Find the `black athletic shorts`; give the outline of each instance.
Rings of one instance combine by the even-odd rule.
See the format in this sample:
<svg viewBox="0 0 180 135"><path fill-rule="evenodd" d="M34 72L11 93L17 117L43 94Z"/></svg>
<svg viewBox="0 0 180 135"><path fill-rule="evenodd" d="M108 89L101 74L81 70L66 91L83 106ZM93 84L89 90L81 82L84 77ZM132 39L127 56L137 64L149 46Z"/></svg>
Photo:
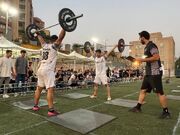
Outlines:
<svg viewBox="0 0 180 135"><path fill-rule="evenodd" d="M163 87L162 82L162 75L146 75L144 78L141 88L141 90L146 90L146 92L150 93L153 89L153 92L157 93L161 93L159 94L164 95Z"/></svg>

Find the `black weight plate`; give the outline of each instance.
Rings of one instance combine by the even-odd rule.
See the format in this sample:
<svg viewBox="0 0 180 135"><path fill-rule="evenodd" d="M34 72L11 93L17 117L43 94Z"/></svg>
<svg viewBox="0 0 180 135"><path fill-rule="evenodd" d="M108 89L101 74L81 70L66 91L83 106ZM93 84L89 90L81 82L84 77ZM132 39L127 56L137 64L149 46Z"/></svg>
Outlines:
<svg viewBox="0 0 180 135"><path fill-rule="evenodd" d="M39 28L38 26L34 24L30 24L26 29L26 34L29 39L33 41L37 41L37 37L34 36L34 32L40 29Z"/></svg>
<svg viewBox="0 0 180 135"><path fill-rule="evenodd" d="M124 50L125 48L125 43L124 39L120 39L118 42L118 49L121 54Z"/></svg>
<svg viewBox="0 0 180 135"><path fill-rule="evenodd" d="M77 26L77 19L74 19L69 22L67 22L67 18L72 17L76 16L75 15L72 10L71 10L67 8L63 8L59 13L59 23L64 30L68 32L71 32L75 30Z"/></svg>

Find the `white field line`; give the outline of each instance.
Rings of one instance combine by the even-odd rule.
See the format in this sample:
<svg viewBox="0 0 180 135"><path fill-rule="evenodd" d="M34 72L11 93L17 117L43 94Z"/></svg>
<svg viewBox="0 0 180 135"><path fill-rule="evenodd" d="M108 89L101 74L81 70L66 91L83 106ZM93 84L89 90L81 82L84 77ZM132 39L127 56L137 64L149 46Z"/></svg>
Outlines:
<svg viewBox="0 0 180 135"><path fill-rule="evenodd" d="M99 104L98 104L85 108L86 109L90 109L100 106L104 104L104 102ZM134 95L140 92L138 91L131 93L124 96L122 97L126 98L124 97L129 97Z"/></svg>
<svg viewBox="0 0 180 135"><path fill-rule="evenodd" d="M134 95L140 92L138 91L135 92L124 96L122 97L129 97Z"/></svg>
<svg viewBox="0 0 180 135"><path fill-rule="evenodd" d="M173 129L173 134L171 135L176 135L176 131L180 123L180 112L179 114L179 118L178 116L177 122Z"/></svg>
<svg viewBox="0 0 180 135"><path fill-rule="evenodd" d="M22 128L5 134L3 135L10 135L18 132L23 131L27 129L33 128L46 123L49 121L44 121L37 123L23 128Z"/></svg>

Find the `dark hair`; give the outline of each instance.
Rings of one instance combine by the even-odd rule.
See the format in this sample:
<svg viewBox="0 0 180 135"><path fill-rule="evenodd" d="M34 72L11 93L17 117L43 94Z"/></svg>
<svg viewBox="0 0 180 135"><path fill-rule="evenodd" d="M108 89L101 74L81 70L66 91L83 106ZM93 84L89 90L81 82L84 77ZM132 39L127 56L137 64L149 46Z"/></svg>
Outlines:
<svg viewBox="0 0 180 135"><path fill-rule="evenodd" d="M50 38L51 43L52 42L55 42L58 38L58 36L56 35L52 35Z"/></svg>
<svg viewBox="0 0 180 135"><path fill-rule="evenodd" d="M21 50L20 53L26 53L26 50Z"/></svg>
<svg viewBox="0 0 180 135"><path fill-rule="evenodd" d="M147 31L143 31L138 34L140 35L138 36L143 37L148 40L150 39L150 35Z"/></svg>
<svg viewBox="0 0 180 135"><path fill-rule="evenodd" d="M11 53L12 53L12 50L6 50L6 54Z"/></svg>
<svg viewBox="0 0 180 135"><path fill-rule="evenodd" d="M98 49L94 52L99 53L101 53L101 51L102 50Z"/></svg>

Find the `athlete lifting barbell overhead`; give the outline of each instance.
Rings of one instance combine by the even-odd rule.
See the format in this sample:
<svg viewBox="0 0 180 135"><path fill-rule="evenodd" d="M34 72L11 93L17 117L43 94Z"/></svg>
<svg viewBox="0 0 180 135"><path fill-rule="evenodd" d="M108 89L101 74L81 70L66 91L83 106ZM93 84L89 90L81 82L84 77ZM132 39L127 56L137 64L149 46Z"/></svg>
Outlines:
<svg viewBox="0 0 180 135"><path fill-rule="evenodd" d="M94 91L92 95L91 94L90 98L94 99L92 98L97 98L98 86L98 85L102 83L102 84L106 86L107 92L107 101L110 101L111 99L110 84L109 86L108 78L106 74L106 69L107 71L106 64L106 59L115 48L117 47L119 52L121 53L123 52L125 47L130 45L125 45L125 43L123 39L121 38L118 42L118 44L113 47L110 51L105 53L103 51L102 53L100 49L95 50L95 54L92 50L92 46L90 42L88 41L86 41L84 45L84 49L86 53L91 53L92 57L93 55L94 57L95 64L96 74L94 82Z"/></svg>
<svg viewBox="0 0 180 135"><path fill-rule="evenodd" d="M115 48L119 46L117 45L115 45L111 50L111 51L105 53L101 52L101 50L99 49L95 50L95 54L92 50L90 46L89 50L92 56L94 56L95 66L96 71L96 75L94 81L94 91L92 95L91 94L90 98L94 99L92 98L97 98L98 90L98 85L102 84L101 83L106 86L107 94L107 101L110 101L111 99L110 84L109 86L108 78L106 72L107 68L106 67L106 59Z"/></svg>
<svg viewBox="0 0 180 135"><path fill-rule="evenodd" d="M48 116L55 116L59 114L57 111L56 112L53 105L54 97L55 75L55 72L54 74L57 58L58 52L57 52L59 47L60 47L63 40L66 34L66 31L70 32L74 30L76 30L75 29L77 25L77 18L74 14L70 9L64 8L66 9L62 9L59 14L59 21L63 29L60 32L59 36L53 35L50 38L50 43L46 43L43 37L41 36L40 31L45 30L43 29L39 30L35 25L30 25L27 29L27 33L28 37L32 40L39 40L40 44L41 42L42 50L42 58L40 62L40 65L38 69L37 74L38 79L37 86L35 93L34 100L34 105L33 109L34 111L38 111L40 109L38 105L41 93L44 87L47 89L47 93L48 111ZM49 28L53 26L48 27Z"/></svg>

